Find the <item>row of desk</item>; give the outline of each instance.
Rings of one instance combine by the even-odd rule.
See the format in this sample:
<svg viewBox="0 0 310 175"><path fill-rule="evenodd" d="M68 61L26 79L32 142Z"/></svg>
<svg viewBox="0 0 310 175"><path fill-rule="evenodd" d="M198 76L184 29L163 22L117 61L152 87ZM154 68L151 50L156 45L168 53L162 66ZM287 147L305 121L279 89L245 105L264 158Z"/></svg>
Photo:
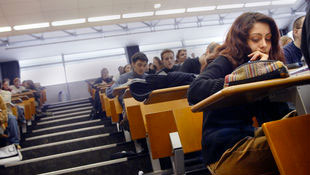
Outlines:
<svg viewBox="0 0 310 175"><path fill-rule="evenodd" d="M158 158L171 157L175 174L180 174L184 173L184 154L201 150L202 118L203 120L202 111L206 109L216 109L229 106L252 102L267 96L276 101L289 101L295 104L299 115L308 114L310 110L309 92L310 74L281 79L277 79L234 86L226 88L216 93L197 104L191 107L188 104L186 95L189 85L164 89L153 91L145 102L138 102L131 97L130 92L126 87L116 88L113 93L116 95L126 89L124 97L125 110L128 118L130 130L130 134L132 141L146 137L150 153L153 169L155 171L160 171L161 169ZM117 98L111 99L107 98L104 93L106 87L101 87L100 98L102 103L102 107L106 112L107 116L110 116L114 123L119 122L119 116L122 112L122 108Z"/></svg>

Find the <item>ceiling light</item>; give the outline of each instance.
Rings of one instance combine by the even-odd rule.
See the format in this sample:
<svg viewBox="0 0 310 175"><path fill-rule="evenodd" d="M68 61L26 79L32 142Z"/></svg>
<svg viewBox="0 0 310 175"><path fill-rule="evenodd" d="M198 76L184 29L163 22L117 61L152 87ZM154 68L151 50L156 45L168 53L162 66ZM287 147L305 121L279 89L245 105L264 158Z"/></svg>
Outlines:
<svg viewBox="0 0 310 175"><path fill-rule="evenodd" d="M157 9L161 7L161 4L154 4L154 8Z"/></svg>
<svg viewBox="0 0 310 175"><path fill-rule="evenodd" d="M93 22L104 21L113 20L120 19L121 16L119 15L110 15L112 16L107 16L93 17L88 18L88 22Z"/></svg>
<svg viewBox="0 0 310 175"><path fill-rule="evenodd" d="M272 1L271 4L274 5L280 5L293 4L297 1L295 0L275 0L277 1Z"/></svg>
<svg viewBox="0 0 310 175"><path fill-rule="evenodd" d="M32 24L22 25L18 25L13 27L15 31L16 30L23 30L32 29L41 28L48 27L50 26L48 22L44 23L40 23Z"/></svg>
<svg viewBox="0 0 310 175"><path fill-rule="evenodd" d="M164 15L175 14L184 13L185 12L185 8L181 8L183 9L178 9L164 10L156 11L155 14L158 15Z"/></svg>
<svg viewBox="0 0 310 175"><path fill-rule="evenodd" d="M58 26L67 25L76 24L85 23L86 21L86 19L84 18L79 19L66 20L60 21L54 21L51 23L53 27L54 26Z"/></svg>
<svg viewBox="0 0 310 175"><path fill-rule="evenodd" d="M226 5L219 5L218 4L217 9L228 9L237 8L241 8L245 5L243 4L228 4Z"/></svg>
<svg viewBox="0 0 310 175"><path fill-rule="evenodd" d="M137 13L133 13L123 14L122 17L125 18L129 18L142 17L149 16L153 16L154 12L141 12Z"/></svg>
<svg viewBox="0 0 310 175"><path fill-rule="evenodd" d="M263 6L267 6L271 4L271 2L269 1L262 1L264 2L259 2L247 3L246 2L245 7L252 7Z"/></svg>
<svg viewBox="0 0 310 175"><path fill-rule="evenodd" d="M0 27L0 32L7 32L12 30L12 28L8 26L6 27Z"/></svg>
<svg viewBox="0 0 310 175"><path fill-rule="evenodd" d="M195 12L206 11L215 10L216 6L204 6L206 7L201 7L187 8L187 12Z"/></svg>

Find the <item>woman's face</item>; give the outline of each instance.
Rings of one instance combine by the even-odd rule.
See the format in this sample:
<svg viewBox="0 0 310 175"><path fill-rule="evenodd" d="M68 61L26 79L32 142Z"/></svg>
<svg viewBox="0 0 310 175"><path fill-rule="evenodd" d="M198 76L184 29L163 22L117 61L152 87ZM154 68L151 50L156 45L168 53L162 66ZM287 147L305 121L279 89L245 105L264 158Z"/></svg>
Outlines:
<svg viewBox="0 0 310 175"><path fill-rule="evenodd" d="M182 63L186 60L187 56L187 51L186 50L182 50L182 52L181 50L178 56L178 62L181 63Z"/></svg>
<svg viewBox="0 0 310 175"><path fill-rule="evenodd" d="M252 52L259 51L263 53L268 55L270 51L271 47L271 42L272 36L271 31L269 25L265 23L258 22L253 25L252 29L249 30L249 37L247 41L247 43L250 48Z"/></svg>
<svg viewBox="0 0 310 175"><path fill-rule="evenodd" d="M131 70L131 65L127 65L124 69L125 73L132 71Z"/></svg>
<svg viewBox="0 0 310 175"><path fill-rule="evenodd" d="M7 81L6 80L3 84L3 89L5 90L9 90L9 82Z"/></svg>

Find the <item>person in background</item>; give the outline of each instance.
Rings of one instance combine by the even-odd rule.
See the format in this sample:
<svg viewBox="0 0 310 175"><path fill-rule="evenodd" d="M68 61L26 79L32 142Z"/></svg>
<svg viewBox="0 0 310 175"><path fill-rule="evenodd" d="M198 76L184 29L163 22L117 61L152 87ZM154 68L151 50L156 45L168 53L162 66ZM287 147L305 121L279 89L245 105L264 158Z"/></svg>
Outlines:
<svg viewBox="0 0 310 175"><path fill-rule="evenodd" d="M175 63L174 52L172 50L168 49L164 49L161 53L161 59L163 63L164 67L164 68L160 70L160 71L156 73L160 75L165 75L169 73L170 72L178 71L180 68L180 66L179 65L175 65Z"/></svg>
<svg viewBox="0 0 310 175"><path fill-rule="evenodd" d="M25 87L22 86L21 83L20 79L17 77L13 80L14 85L12 85L9 87L13 90L11 91L12 93L13 94L21 93L26 90Z"/></svg>
<svg viewBox="0 0 310 175"><path fill-rule="evenodd" d="M5 101L3 99L9 97L11 93L7 91L5 93L5 90L1 90L0 95L0 126L3 130L5 128L2 126L6 123L8 124L4 133L8 133L8 140L10 143L11 144L15 144L19 150L20 148L21 150L20 144L19 146L20 140L20 133L17 120L15 116L14 116L7 110L7 106ZM0 85L1 87L1 83Z"/></svg>
<svg viewBox="0 0 310 175"><path fill-rule="evenodd" d="M126 73L131 72L132 68L130 64L128 64L124 66L124 73Z"/></svg>
<svg viewBox="0 0 310 175"><path fill-rule="evenodd" d="M207 58L210 64L212 62L211 55L215 50L215 48L219 46L219 44L215 42L213 42L209 44L206 50L206 53L205 53L201 56L199 58L189 59L185 60L184 64L181 66L180 71L183 72L189 73L200 74L201 70L205 68L207 64ZM209 59L208 57L209 55Z"/></svg>
<svg viewBox="0 0 310 175"><path fill-rule="evenodd" d="M280 39L280 44L282 48L293 41L293 39L288 36L282 36Z"/></svg>
<svg viewBox="0 0 310 175"><path fill-rule="evenodd" d="M293 41L285 46L283 49L286 62L286 64L300 63L301 64L302 53L300 48L301 44L302 25L303 25L305 17L306 16L301 16L294 21L293 26L293 35L294 41Z"/></svg>
<svg viewBox="0 0 310 175"><path fill-rule="evenodd" d="M108 84L113 82L113 76L109 76L109 72L107 68L103 68L101 71L101 77L97 79L94 83L95 84Z"/></svg>
<svg viewBox="0 0 310 175"><path fill-rule="evenodd" d="M3 83L2 89L8 91L10 91L11 93L12 89L10 87L10 80L6 78L7 79L4 79L2 83Z"/></svg>
<svg viewBox="0 0 310 175"><path fill-rule="evenodd" d="M145 73L150 74L155 74L156 72L156 66L154 64L150 63L149 63L148 67L148 71Z"/></svg>
<svg viewBox="0 0 310 175"><path fill-rule="evenodd" d="M304 22L302 32L301 50L304 56L306 62L310 70L310 0L307 0L307 13Z"/></svg>
<svg viewBox="0 0 310 175"><path fill-rule="evenodd" d="M185 49L179 49L176 56L176 63L180 65L182 65L187 58L187 50Z"/></svg>
<svg viewBox="0 0 310 175"><path fill-rule="evenodd" d="M238 175L279 174L278 169L276 165L265 136L255 136L255 129L252 125L252 117L256 116L257 120L260 125L265 122L280 119L289 112L288 104L284 103L270 102L268 97L255 102L240 105L234 104L232 106L211 110L203 110L203 117L202 144L202 152L205 164L213 174L221 175L238 174ZM188 91L188 100L190 104L195 104L216 93L223 88L225 76L232 73L235 68L249 61L262 60L284 60L283 52L279 44L279 40L280 36L278 28L275 22L272 18L261 13L256 13L248 12L241 15L234 21L229 31L223 44L216 51L217 57L192 83Z"/></svg>
<svg viewBox="0 0 310 175"><path fill-rule="evenodd" d="M119 74L120 75L124 74L124 67L123 66L119 66L118 68Z"/></svg>
<svg viewBox="0 0 310 175"><path fill-rule="evenodd" d="M156 67L156 72L157 72L164 68L162 61L158 58L160 57L154 57L153 59L153 63Z"/></svg>

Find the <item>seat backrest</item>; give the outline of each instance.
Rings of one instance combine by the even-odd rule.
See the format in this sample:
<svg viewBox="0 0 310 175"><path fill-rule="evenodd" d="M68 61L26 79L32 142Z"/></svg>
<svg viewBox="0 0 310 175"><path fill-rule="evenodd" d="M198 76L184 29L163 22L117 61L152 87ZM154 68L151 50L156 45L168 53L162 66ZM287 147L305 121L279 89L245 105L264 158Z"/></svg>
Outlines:
<svg viewBox="0 0 310 175"><path fill-rule="evenodd" d="M175 122L176 124L180 139L184 153L188 153L197 151L201 150L202 127L203 119L203 114L202 112L194 113L191 111L190 107L186 107L186 108L175 109L173 110Z"/></svg>
<svg viewBox="0 0 310 175"><path fill-rule="evenodd" d="M274 157L281 175L305 175L310 174L310 134L310 115L303 115L305 116L300 116L281 120L264 123L262 127L266 136L273 155Z"/></svg>

